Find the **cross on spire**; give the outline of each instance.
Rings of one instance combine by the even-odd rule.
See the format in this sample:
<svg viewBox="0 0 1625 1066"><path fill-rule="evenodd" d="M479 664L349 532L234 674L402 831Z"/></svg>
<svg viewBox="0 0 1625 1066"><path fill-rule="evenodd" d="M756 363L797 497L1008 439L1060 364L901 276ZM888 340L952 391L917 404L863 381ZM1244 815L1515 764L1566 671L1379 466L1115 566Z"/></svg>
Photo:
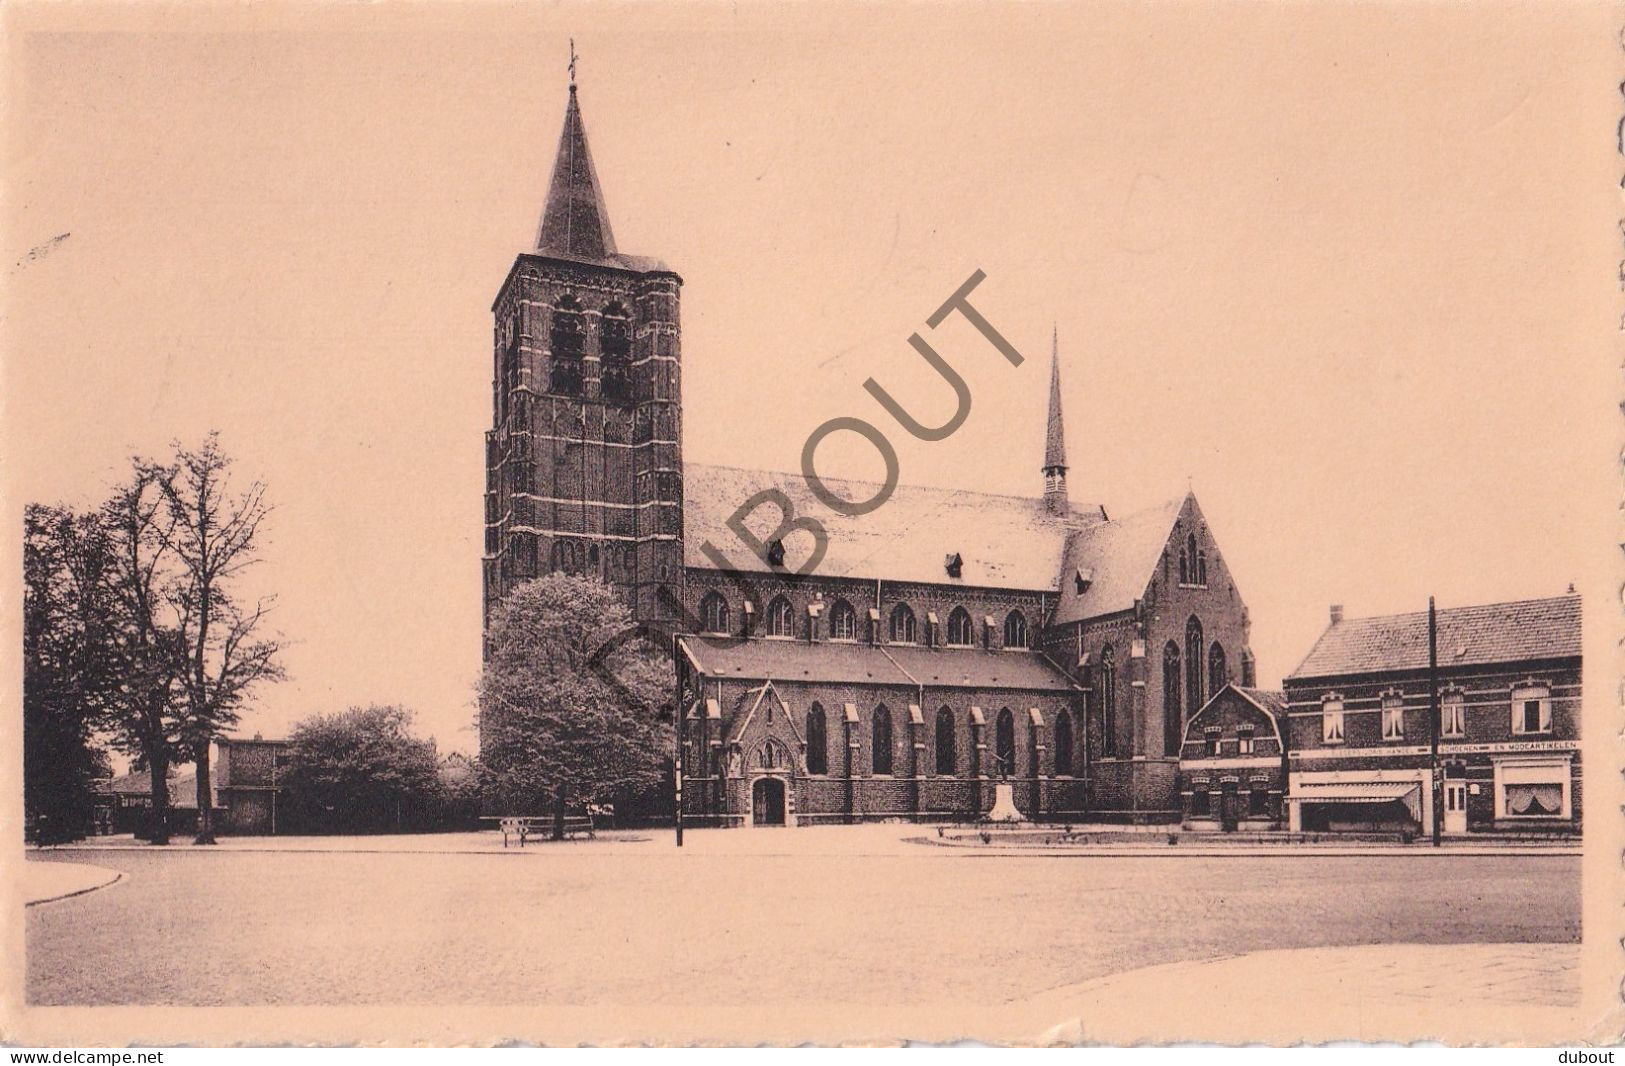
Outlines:
<svg viewBox="0 0 1625 1066"><path fill-rule="evenodd" d="M573 38L569 38L569 51L570 57L568 67L569 80L571 89L574 90L576 82L576 73L577 55L574 44Z"/></svg>

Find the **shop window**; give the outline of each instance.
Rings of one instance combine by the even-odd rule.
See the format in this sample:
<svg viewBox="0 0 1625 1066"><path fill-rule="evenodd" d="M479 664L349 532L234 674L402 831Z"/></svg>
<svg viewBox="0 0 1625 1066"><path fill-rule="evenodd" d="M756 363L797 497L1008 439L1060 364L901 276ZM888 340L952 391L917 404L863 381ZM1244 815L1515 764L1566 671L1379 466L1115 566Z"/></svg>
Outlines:
<svg viewBox="0 0 1625 1066"><path fill-rule="evenodd" d="M1560 815L1563 807L1563 787L1559 784L1506 784L1504 788L1504 811L1507 817L1550 817Z"/></svg>

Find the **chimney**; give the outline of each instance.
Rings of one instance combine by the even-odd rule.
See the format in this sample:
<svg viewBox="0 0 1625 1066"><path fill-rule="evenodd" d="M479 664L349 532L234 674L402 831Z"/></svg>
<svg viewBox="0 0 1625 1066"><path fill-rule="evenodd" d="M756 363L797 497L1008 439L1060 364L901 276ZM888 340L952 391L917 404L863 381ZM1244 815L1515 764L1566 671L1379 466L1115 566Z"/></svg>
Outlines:
<svg viewBox="0 0 1625 1066"><path fill-rule="evenodd" d="M1334 604L1330 606L1330 620L1333 625L1337 624L1343 621L1344 613L1343 605L1339 604Z"/></svg>

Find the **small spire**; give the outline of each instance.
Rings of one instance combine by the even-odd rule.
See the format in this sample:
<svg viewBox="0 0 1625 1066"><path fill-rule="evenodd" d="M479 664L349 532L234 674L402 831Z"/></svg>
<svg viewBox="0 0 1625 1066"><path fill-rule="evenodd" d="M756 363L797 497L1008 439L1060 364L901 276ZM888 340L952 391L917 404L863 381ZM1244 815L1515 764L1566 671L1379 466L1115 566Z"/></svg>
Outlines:
<svg viewBox="0 0 1625 1066"><path fill-rule="evenodd" d="M1052 363L1044 464L1044 471L1058 470L1063 473L1067 468L1058 357L1058 328L1052 331Z"/></svg>
<svg viewBox="0 0 1625 1066"><path fill-rule="evenodd" d="M1054 514L1066 514L1070 508L1066 484L1067 461L1065 450L1058 354L1058 327L1052 327L1052 364L1044 459L1042 470L1045 479L1044 500L1046 510Z"/></svg>
<svg viewBox="0 0 1625 1066"><path fill-rule="evenodd" d="M565 118L546 201L536 240L536 250L545 255L577 260L602 261L615 256L616 248L603 196L589 152L574 81L576 57L572 41L569 71L571 80Z"/></svg>

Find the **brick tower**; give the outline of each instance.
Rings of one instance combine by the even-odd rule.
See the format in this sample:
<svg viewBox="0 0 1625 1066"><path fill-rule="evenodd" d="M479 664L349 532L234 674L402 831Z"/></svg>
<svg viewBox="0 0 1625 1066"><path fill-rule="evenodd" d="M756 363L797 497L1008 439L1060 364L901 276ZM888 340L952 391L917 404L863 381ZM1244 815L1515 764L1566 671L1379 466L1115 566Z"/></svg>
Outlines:
<svg viewBox="0 0 1625 1066"><path fill-rule="evenodd" d="M550 572L594 573L622 589L638 620L667 621L676 615L665 603L681 603L683 474L681 443L679 277L659 260L618 253L588 146L573 78L557 155L534 249L518 255L494 301L493 424L486 438L484 600L486 612L516 584ZM661 585L670 586L671 600L657 594Z"/></svg>

